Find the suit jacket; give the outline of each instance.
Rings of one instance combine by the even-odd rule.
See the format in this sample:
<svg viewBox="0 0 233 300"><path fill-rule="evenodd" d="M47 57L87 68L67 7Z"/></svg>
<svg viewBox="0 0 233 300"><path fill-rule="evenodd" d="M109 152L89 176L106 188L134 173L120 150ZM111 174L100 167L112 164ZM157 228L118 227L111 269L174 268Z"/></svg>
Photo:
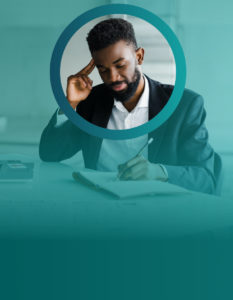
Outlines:
<svg viewBox="0 0 233 300"><path fill-rule="evenodd" d="M208 133L204 123L206 115L203 105L203 100L201 96L190 90L185 89L181 100L175 111L165 123L155 130L149 133L149 137L154 137L154 142L148 147L148 158L150 162L163 164L166 168L168 173L168 182L193 190L208 193L219 194L221 189L221 174L222 166L220 157L212 148L208 142ZM102 139L88 134L79 129L68 120L59 127L55 127L57 121L56 112L44 130L41 137L39 149L39 153L42 160L47 161L61 161L69 158L82 149L85 165L87 168L96 169L97 164L102 141ZM80 115L88 121L98 126L106 128L110 117L114 101L109 91L103 83L93 88L87 99L79 104L77 111ZM166 104L173 90L173 86L162 84L147 77L149 85L149 120L156 116Z"/></svg>

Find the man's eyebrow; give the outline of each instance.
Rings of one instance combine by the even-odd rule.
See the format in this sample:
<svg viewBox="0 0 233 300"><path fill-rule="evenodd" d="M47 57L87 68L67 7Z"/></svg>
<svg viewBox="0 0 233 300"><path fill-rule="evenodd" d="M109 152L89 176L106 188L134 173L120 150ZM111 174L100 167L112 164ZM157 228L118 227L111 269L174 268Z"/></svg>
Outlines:
<svg viewBox="0 0 233 300"><path fill-rule="evenodd" d="M113 62L113 64L115 64L122 60L124 60L124 58L122 57L118 59Z"/></svg>
<svg viewBox="0 0 233 300"><path fill-rule="evenodd" d="M118 59L113 62L113 64L115 64L119 62L120 61L124 60L125 58L122 57ZM98 68L103 67L101 68L106 68L101 64L96 64L97 69Z"/></svg>

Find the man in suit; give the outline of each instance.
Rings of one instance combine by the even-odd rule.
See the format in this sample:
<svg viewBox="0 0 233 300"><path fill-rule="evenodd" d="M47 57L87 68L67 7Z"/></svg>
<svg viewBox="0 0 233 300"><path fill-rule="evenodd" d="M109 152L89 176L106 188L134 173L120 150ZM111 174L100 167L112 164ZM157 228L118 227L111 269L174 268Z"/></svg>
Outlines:
<svg viewBox="0 0 233 300"><path fill-rule="evenodd" d="M45 161L60 161L71 157L82 149L85 167L99 170L114 171L121 165L119 177L124 180L134 179L132 180L145 179L167 181L189 189L203 192L219 194L221 179L221 160L208 143L208 133L204 124L205 112L201 96L189 90L185 90L182 98L177 108L171 117L160 127L147 135L135 139L119 141L101 139L87 134L76 127L60 111L56 112L42 134L39 151L41 159ZM72 107L86 120L98 126L110 129L126 129L141 125L156 116L163 108L169 100L173 87L169 85L165 85L151 79L142 73L141 67L144 56L144 48L138 48L133 28L129 22L121 19L111 19L98 23L89 33L87 39L92 58L89 64L76 74L69 77L67 84L67 99ZM96 66L104 83L92 88L92 82L89 76ZM136 155L140 149L150 137L154 137L153 141L140 157Z"/></svg>

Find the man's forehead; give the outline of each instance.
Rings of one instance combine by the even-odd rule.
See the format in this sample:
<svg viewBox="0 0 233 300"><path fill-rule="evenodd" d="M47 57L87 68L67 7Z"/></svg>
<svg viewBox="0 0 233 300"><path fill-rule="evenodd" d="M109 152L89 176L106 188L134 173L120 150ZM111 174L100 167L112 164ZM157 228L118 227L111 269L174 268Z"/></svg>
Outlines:
<svg viewBox="0 0 233 300"><path fill-rule="evenodd" d="M121 62L127 59L123 57L118 58L120 59L116 59L116 60L111 62L112 64L116 64ZM95 63L97 67L103 67L106 63L107 62L105 59L103 63L99 63L98 61L96 62Z"/></svg>
<svg viewBox="0 0 233 300"><path fill-rule="evenodd" d="M114 64L119 62L125 59L126 60L132 58L132 54L134 50L132 46L128 44L124 41L119 41L105 48L99 50L92 53L92 56L94 60L96 65L106 63L110 64L108 63Z"/></svg>

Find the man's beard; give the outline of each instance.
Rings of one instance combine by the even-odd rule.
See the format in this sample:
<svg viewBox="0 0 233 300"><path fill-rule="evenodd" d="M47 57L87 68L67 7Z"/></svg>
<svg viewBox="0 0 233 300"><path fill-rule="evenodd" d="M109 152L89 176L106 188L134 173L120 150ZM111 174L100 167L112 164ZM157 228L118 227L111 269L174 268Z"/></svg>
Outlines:
<svg viewBox="0 0 233 300"><path fill-rule="evenodd" d="M135 93L139 84L141 76L141 74L137 68L135 68L134 79L134 81L130 82L127 80L115 82L112 84L108 85L108 89L109 88L111 92L113 97L118 101L123 103L124 102L128 101ZM127 89L122 91L114 91L111 87L118 84L123 83L123 82L127 84Z"/></svg>

